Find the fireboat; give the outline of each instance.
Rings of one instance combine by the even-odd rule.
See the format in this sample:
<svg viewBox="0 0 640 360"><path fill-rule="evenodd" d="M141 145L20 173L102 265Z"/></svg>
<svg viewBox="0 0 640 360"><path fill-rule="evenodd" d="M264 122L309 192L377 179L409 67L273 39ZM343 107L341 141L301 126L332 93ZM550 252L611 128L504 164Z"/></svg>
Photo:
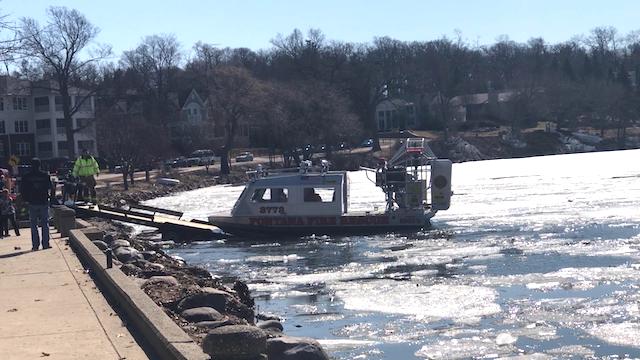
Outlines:
<svg viewBox="0 0 640 360"><path fill-rule="evenodd" d="M447 159L438 159L423 138L408 138L388 161L381 160L376 168L359 168L372 175L370 180L385 193L386 204L381 211L349 212L348 201L349 182L347 171L329 171L329 161L323 160L319 166L313 166L310 161L303 161L298 168L288 169L266 170L259 166L256 170L248 172L250 179L229 213L210 215L209 222L230 234L240 236L282 236L372 234L393 232L416 231L431 227L430 220L439 210L446 210L450 207L452 162Z"/></svg>

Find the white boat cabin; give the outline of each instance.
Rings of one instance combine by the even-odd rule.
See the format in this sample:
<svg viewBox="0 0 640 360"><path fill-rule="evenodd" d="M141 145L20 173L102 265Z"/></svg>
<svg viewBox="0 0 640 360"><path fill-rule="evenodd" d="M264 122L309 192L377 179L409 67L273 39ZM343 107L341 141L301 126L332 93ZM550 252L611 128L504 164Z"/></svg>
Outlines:
<svg viewBox="0 0 640 360"><path fill-rule="evenodd" d="M258 177L248 183L231 211L231 216L278 216L287 215L304 216L308 215L317 216L339 216L347 212L347 202L348 184L346 171L336 171L334 172L312 173L282 173L265 177Z"/></svg>

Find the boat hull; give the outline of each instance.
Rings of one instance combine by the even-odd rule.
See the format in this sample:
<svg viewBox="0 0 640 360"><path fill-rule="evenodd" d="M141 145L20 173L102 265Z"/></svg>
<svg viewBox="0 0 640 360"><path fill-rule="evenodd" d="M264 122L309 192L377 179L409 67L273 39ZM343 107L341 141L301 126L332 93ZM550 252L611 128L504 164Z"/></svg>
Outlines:
<svg viewBox="0 0 640 360"><path fill-rule="evenodd" d="M388 214L360 214L336 216L284 216L280 217L258 216L235 217L231 216L210 216L209 221L227 233L239 236L277 236L288 235L293 236L316 235L337 235L370 234L394 232L416 231L430 227L430 219L433 215L429 213L425 214Z"/></svg>

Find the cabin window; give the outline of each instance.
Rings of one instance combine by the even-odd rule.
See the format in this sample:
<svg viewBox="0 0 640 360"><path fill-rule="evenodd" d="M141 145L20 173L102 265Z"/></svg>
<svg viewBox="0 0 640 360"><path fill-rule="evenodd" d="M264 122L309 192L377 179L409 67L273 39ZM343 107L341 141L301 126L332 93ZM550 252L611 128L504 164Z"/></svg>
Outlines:
<svg viewBox="0 0 640 360"><path fill-rule="evenodd" d="M310 188L304 188L304 202L317 202L330 203L335 201L335 188L328 188L318 187L314 188L308 187Z"/></svg>
<svg viewBox="0 0 640 360"><path fill-rule="evenodd" d="M288 196L288 188L259 188L254 191L251 200L254 202L287 202Z"/></svg>

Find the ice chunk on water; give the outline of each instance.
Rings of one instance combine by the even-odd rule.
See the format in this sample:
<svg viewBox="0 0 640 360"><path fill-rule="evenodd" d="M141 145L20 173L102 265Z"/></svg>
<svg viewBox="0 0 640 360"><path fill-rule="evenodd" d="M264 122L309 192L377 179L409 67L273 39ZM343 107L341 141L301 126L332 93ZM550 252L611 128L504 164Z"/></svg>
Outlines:
<svg viewBox="0 0 640 360"><path fill-rule="evenodd" d="M486 287L459 285L451 285L417 286L411 283L402 283L386 280L381 280L358 284L341 284L342 288L336 290L336 296L343 300L345 309L365 311L374 311L412 315L422 320L431 319L451 318L457 321L464 321L494 314L500 312L500 306L495 302L498 296L496 290Z"/></svg>
<svg viewBox="0 0 640 360"><path fill-rule="evenodd" d="M290 262L304 259L305 258L296 254L288 254L286 255L260 255L247 257L245 260L250 262L267 263L277 263L281 262L286 263Z"/></svg>
<svg viewBox="0 0 640 360"><path fill-rule="evenodd" d="M328 352L340 350L350 349L368 346L373 346L379 344L378 342L374 341L367 340L347 339L318 339L319 342Z"/></svg>
<svg viewBox="0 0 640 360"><path fill-rule="evenodd" d="M437 341L437 343L425 345L415 353L415 356L430 359L464 359L481 357L486 359L491 353L494 358L514 353L517 349L511 345L500 346L490 339L486 338L472 337L474 338L453 339Z"/></svg>
<svg viewBox="0 0 640 360"><path fill-rule="evenodd" d="M529 283L525 286L529 289L546 291L556 289L560 287L560 282L556 281L550 281L552 282L536 283Z"/></svg>
<svg viewBox="0 0 640 360"><path fill-rule="evenodd" d="M538 353L535 353L531 354L521 355L505 357L501 357L500 360L549 360L554 359L554 357L544 354Z"/></svg>
<svg viewBox="0 0 640 360"><path fill-rule="evenodd" d="M496 338L496 344L500 346L505 345L514 344L517 340L518 338L508 333L500 333Z"/></svg>
<svg viewBox="0 0 640 360"><path fill-rule="evenodd" d="M590 334L603 340L610 343L619 345L632 346L636 347L640 346L640 323L624 322L622 323L604 324L598 325L588 330Z"/></svg>
<svg viewBox="0 0 640 360"><path fill-rule="evenodd" d="M565 357L584 358L591 358L595 356L595 352L589 348L579 345L570 345L552 349L547 351L547 353L554 355Z"/></svg>

